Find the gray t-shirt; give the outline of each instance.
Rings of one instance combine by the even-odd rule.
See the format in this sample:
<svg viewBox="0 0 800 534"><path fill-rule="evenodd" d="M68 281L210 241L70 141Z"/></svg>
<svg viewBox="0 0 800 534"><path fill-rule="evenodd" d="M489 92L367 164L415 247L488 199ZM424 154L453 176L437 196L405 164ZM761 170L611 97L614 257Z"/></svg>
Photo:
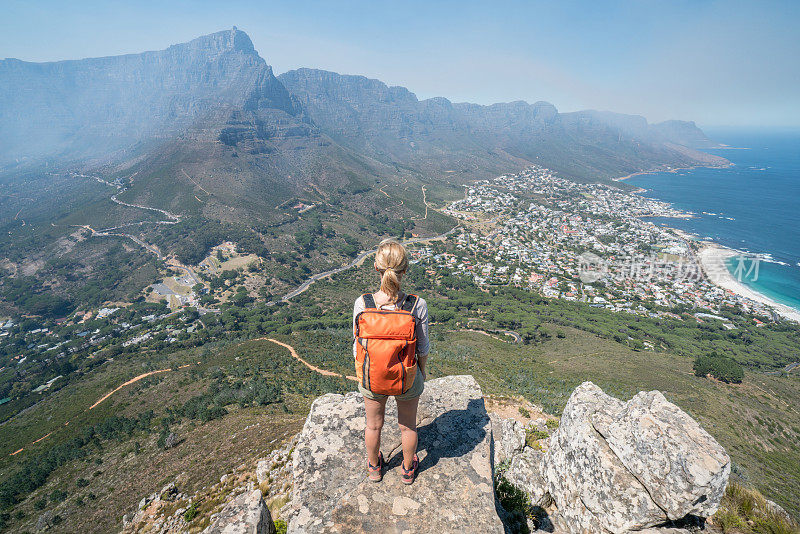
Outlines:
<svg viewBox="0 0 800 534"><path fill-rule="evenodd" d="M429 332L429 320L427 306L425 299L418 297L417 303L414 309L413 314L416 319L415 331L417 340L416 345L416 353L423 356L428 354L430 349ZM359 296L355 301L353 313L353 327L355 330L355 323L357 315L366 309L363 296ZM380 309L391 310L396 309L396 305L383 305ZM354 341L353 348L354 358L356 355L356 341Z"/></svg>

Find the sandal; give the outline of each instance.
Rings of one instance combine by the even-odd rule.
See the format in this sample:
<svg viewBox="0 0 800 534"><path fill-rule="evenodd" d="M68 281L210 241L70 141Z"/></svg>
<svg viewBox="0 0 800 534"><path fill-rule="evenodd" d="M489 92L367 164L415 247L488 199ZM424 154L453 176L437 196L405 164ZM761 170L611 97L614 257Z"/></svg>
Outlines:
<svg viewBox="0 0 800 534"><path fill-rule="evenodd" d="M418 456L415 453L413 460L411 469L407 470L401 462L402 476L401 478L403 483L408 485L414 482L418 472L419 464Z"/></svg>
<svg viewBox="0 0 800 534"><path fill-rule="evenodd" d="M379 459L377 467L373 466L369 461L367 462L369 479L373 482L379 482L382 480L383 472L384 461L383 457L382 452L379 452Z"/></svg>

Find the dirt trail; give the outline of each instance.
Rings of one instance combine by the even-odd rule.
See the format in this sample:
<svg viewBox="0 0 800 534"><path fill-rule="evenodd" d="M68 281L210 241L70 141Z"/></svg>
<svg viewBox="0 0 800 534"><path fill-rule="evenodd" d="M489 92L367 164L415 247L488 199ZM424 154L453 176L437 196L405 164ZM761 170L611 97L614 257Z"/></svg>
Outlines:
<svg viewBox="0 0 800 534"><path fill-rule="evenodd" d="M144 373L122 384L102 397L87 409L92 410L114 394L123 388L129 385L139 381L149 376L170 371L173 369L170 368Z"/></svg>
<svg viewBox="0 0 800 534"><path fill-rule="evenodd" d="M188 179L196 186L206 194L210 196L211 196L211 193L210 193L205 189L195 180L182 168L181 167L181 171L187 179ZM200 200L198 197L198 201ZM197 198L196 195L195 198Z"/></svg>
<svg viewBox="0 0 800 534"><path fill-rule="evenodd" d="M426 192L426 188L425 186L421 186L422 193L424 205L425 205L425 213L424 217L421 218L417 217L412 217L411 220L426 220L428 217L428 213L429 205L427 201Z"/></svg>
<svg viewBox="0 0 800 534"><path fill-rule="evenodd" d="M181 366L148 372L141 374L125 382L106 394L84 411L92 410L120 390L129 385L137 382L149 376L157 374L186 368L192 364L186 364ZM51 431L33 442L29 445L33 445L42 441L51 435L56 431ZM10 456L16 455L26 449L24 447L11 453ZM68 426L71 421L66 421L63 426Z"/></svg>
<svg viewBox="0 0 800 534"><path fill-rule="evenodd" d="M346 375L342 375L333 371L325 370L313 365L301 358L293 346L268 337L263 337L247 341L269 341L288 349L294 358L304 364L307 368L324 376L330 376L344 378L353 381L359 380L354 376Z"/></svg>
<svg viewBox="0 0 800 534"><path fill-rule="evenodd" d="M262 337L242 342L242 344L254 341L268 341L281 346L289 350L292 357L299 361L309 369L321 375L334 377L345 378L352 381L357 381L356 376L344 375L331 371L320 368L311 364L299 356L295 348L290 345L269 337ZM114 389L104 395L93 404L84 411L87 411L94 409L113 395L124 388L141 380L147 377L162 373L183 369L188 367L192 364L185 364L177 367L145 372L121 384ZM40 438L32 442L31 445L35 444L49 437L55 431L51 431ZM14 456L26 449L24 447L11 453L10 456ZM69 425L70 421L66 421L63 426Z"/></svg>

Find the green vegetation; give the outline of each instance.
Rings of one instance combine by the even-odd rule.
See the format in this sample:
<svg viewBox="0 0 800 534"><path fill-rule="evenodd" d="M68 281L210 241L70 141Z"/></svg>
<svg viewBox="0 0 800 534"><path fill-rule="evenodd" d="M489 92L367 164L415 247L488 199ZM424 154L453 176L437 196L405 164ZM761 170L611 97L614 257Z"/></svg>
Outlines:
<svg viewBox="0 0 800 534"><path fill-rule="evenodd" d="M0 460L0 509L5 513L48 508L54 491L69 491L69 500L59 503L58 507L79 507L94 499L94 493L86 493L86 484L90 484L93 492L106 488L102 501L109 507L108 498L116 501L108 510L110 524L116 526L118 519L114 512L140 498L142 484L158 485L165 475L162 455L168 457L172 454L157 443L166 432L180 434L183 440L174 447L178 454L170 467L172 477L185 470L186 455L191 450L216 468L191 473L197 482L213 480L219 466L230 469L253 456L251 449L224 437L235 433L244 436L258 431L262 437L251 442L268 446L275 432L288 432L283 420L291 421L293 435L311 400L323 392L346 392L352 386L343 380L317 375L293 359L285 349L269 342L240 342L233 340L213 347L189 348L175 351L167 345L160 353L149 353L153 368L164 368L192 361L191 368L143 380L114 396L92 413L82 411L103 391L126 380L139 365L138 354L122 355L83 380L70 383L24 415L6 423L10 440L3 445L3 453L25 447L22 453L12 458L4 454ZM126 455L134 455L139 468L129 473L138 482L126 485L124 493L109 490L128 468L128 462L119 462ZM80 513L62 514L73 530L78 528ZM65 486L57 473L68 472L75 495ZM55 429L54 434L37 446L31 446L30 442ZM24 519L8 521L18 530L18 521L36 520L28 513ZM244 430L226 430L227 426L241 424L252 430ZM204 444L216 441L214 453L204 449ZM63 426L64 417L71 419L71 425ZM56 418L42 417L42 409ZM43 490L48 498L39 503ZM137 415L132 409L144 410ZM158 464L147 464L158 458ZM102 464L102 472L95 467Z"/></svg>
<svg viewBox="0 0 800 534"><path fill-rule="evenodd" d="M226 292L218 314L189 310L169 316L164 306L137 302L141 288L165 275L154 257L122 238L87 238L73 227L50 227L44 213L26 214L41 230L9 226L0 248L19 271L0 280L1 303L16 322L0 346L0 400L0 415L7 437L0 454L0 529L29 530L40 511L57 507L65 529L79 529L74 508L96 500L92 507L108 511L97 530L118 527L118 512L140 498L142 486L157 488L164 478L184 471L192 461L207 460L214 469L190 474L192 484L206 483L287 433L297 432L311 399L322 393L351 391L351 382L317 375L291 358L285 349L255 338L268 335L293 344L305 360L335 372L352 374L351 315L353 299L378 281L369 264L319 282L290 302L265 305L312 273L336 266L385 235L408 235L421 229L449 229L450 220L432 211L429 220L403 223L390 209L402 198L419 209L419 184L411 182L397 199L374 193L371 181L358 179L341 196L365 187L364 205L353 214L333 200L303 214L293 212L289 201L276 219L247 219L248 223L209 221L194 210L178 224L143 227L141 235L186 263L196 263L223 241L236 241L240 253L258 254L262 262L204 277L213 291ZM428 300L432 322L431 376L473 373L487 394L521 396L558 415L576 384L589 379L623 400L644 389L658 389L698 420L731 453L736 473L794 513L800 513L800 420L794 407L800 400L800 381L796 375L768 375L796 359L800 329L788 323L768 323L760 327L738 310L724 309L719 313L736 328L726 330L719 321L695 322L692 309L672 309L681 319L615 313L583 303L549 299L508 285L477 286L466 277L425 273L430 266L423 261L412 266L405 283ZM726 531L785 532L776 526L761 526L742 492L727 497ZM118 299L134 302L105 319L54 321L69 311ZM497 479L498 497L509 508L533 519L537 514L503 478ZM144 379L120 392L93 411L84 411L103 393L145 371L190 366ZM26 255L40 251L40 239L63 247L49 257L37 258L33 275L22 275L22 266L32 266ZM129 212L106 201L85 217L100 217L101 207ZM525 435L530 446L548 434L534 429ZM446 242L429 245L437 252L460 253ZM85 200L90 191L81 185L70 198ZM518 332L522 343L514 344L501 330ZM146 333L150 337L124 347L123 342ZM95 223L72 214L69 224ZM204 295L204 305L217 304L215 295ZM701 378L708 375L738 387ZM40 393L34 390L61 375ZM551 431L559 424L552 418L546 425ZM46 441L30 444L52 431ZM206 445L226 441L211 451ZM222 439L236 434L240 442Z"/></svg>
<svg viewBox="0 0 800 534"><path fill-rule="evenodd" d="M183 516L185 521L190 522L197 516L198 512L198 502L192 502L189 507L185 511Z"/></svg>
<svg viewBox="0 0 800 534"><path fill-rule="evenodd" d="M97 425L84 427L79 431L78 435L65 443L51 448L46 452L30 458L24 462L18 471L0 483L0 507L10 507L23 499L30 493L44 485L51 473L61 466L75 459L83 458L89 454L87 448L90 444L98 446L102 440L121 439L125 436L130 437L138 430L149 431L154 414L149 411L143 413L136 419L114 416L107 418ZM62 489L56 489L50 495L50 502L60 502L66 499L67 495Z"/></svg>
<svg viewBox="0 0 800 534"><path fill-rule="evenodd" d="M525 441L526 445L533 448L537 448L541 449L538 442L540 440L549 437L549 435L547 432L539 430L535 428L529 428L526 430Z"/></svg>
<svg viewBox="0 0 800 534"><path fill-rule="evenodd" d="M732 479L728 484L719 510L713 517L713 522L721 527L724 533L733 532L745 534L795 534L800 533L800 525L768 503L765 497L758 491Z"/></svg>
<svg viewBox="0 0 800 534"><path fill-rule="evenodd" d="M710 375L717 379L727 383L741 383L744 377L744 371L741 365L730 358L729 358L712 353L708 355L696 358L693 367L695 375L699 377L704 377Z"/></svg>
<svg viewBox="0 0 800 534"><path fill-rule="evenodd" d="M525 492L516 487L507 480L503 474L508 468L507 463L497 467L494 477L495 495L499 503L507 513L506 523L510 532L517 534L529 534L528 519L532 522L535 528L539 527L547 516L546 511L541 507L532 505L529 498Z"/></svg>

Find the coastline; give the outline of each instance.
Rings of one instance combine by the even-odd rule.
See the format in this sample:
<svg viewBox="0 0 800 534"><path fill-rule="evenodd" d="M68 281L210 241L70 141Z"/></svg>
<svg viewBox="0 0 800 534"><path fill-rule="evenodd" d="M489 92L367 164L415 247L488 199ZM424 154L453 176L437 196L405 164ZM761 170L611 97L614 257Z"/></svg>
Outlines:
<svg viewBox="0 0 800 534"><path fill-rule="evenodd" d="M696 253L696 258L708 280L718 287L752 301L769 307L777 314L785 319L800 323L800 310L779 302L749 287L735 278L728 269L727 262L728 258L744 255L751 256L741 251L724 246L710 240L701 240L696 236L682 230L674 228L667 223L666 227L671 231L688 242L694 242L699 247ZM622 181L636 176L668 172L673 173L700 168L724 168L734 166L734 162L724 166L710 165L697 165L664 170L641 171L613 179L615 181ZM747 149L737 147L721 146L720 149ZM646 190L640 192L646 193Z"/></svg>
<svg viewBox="0 0 800 534"><path fill-rule="evenodd" d="M729 161L726 165L696 165L666 169L657 169L635 172L625 176L613 178L611 180L616 182L623 181L637 176L663 173L676 173L680 171L697 169L698 168L726 168L736 165Z"/></svg>
<svg viewBox="0 0 800 534"><path fill-rule="evenodd" d="M777 302L766 296L748 287L734 278L727 267L726 261L731 257L739 256L742 252L722 246L712 242L702 241L700 250L696 254L702 268L710 282L725 290L729 291L751 300L772 307L781 317L800 323L800 311L781 303Z"/></svg>

